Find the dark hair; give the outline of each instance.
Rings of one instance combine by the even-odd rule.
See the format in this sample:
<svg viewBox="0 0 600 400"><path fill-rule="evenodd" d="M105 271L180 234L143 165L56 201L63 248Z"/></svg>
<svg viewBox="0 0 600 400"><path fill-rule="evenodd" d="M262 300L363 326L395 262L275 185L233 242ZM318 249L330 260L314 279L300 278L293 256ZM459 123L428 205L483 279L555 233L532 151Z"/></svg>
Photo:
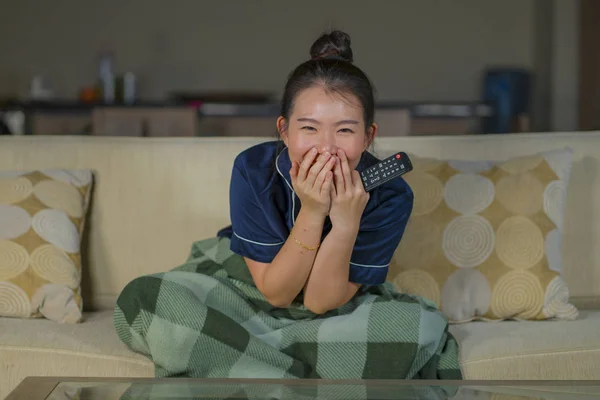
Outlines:
<svg viewBox="0 0 600 400"><path fill-rule="evenodd" d="M373 84L362 70L353 64L353 52L351 48L351 40L349 35L340 31L333 31L322 35L312 44L310 51L311 59L302 63L292 71L285 86L280 113L288 121L296 98L301 91L316 86L321 86L326 90L343 95L352 94L361 102L365 124L367 128L374 122L375 105Z"/></svg>

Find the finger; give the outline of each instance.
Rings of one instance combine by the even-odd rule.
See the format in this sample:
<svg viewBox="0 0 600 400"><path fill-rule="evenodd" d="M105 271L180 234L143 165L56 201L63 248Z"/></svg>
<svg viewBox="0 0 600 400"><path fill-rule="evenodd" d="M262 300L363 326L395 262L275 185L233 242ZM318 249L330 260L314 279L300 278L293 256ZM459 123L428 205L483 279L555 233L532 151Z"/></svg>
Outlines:
<svg viewBox="0 0 600 400"><path fill-rule="evenodd" d="M292 185L296 186L295 185L297 180L299 167L297 162L296 161L292 161L292 165L289 172L291 177Z"/></svg>
<svg viewBox="0 0 600 400"><path fill-rule="evenodd" d="M331 200L333 201L337 195L337 191L335 183L335 176L333 170L332 173L332 181L330 185L330 190Z"/></svg>
<svg viewBox="0 0 600 400"><path fill-rule="evenodd" d="M306 184L310 187L316 186L314 185L321 171L330 164L327 163L331 161L331 155L327 152L322 154L318 157L316 161L309 170L305 180Z"/></svg>
<svg viewBox="0 0 600 400"><path fill-rule="evenodd" d="M341 153L341 157L342 174L344 178L345 188L347 190L351 189L353 187L353 183L352 181L350 168L348 162L348 160L344 151L342 149Z"/></svg>
<svg viewBox="0 0 600 400"><path fill-rule="evenodd" d="M325 176L325 178L323 184L322 183L320 194L323 195L331 196L331 190L333 178L333 173L330 171L326 171Z"/></svg>
<svg viewBox="0 0 600 400"><path fill-rule="evenodd" d="M354 187L359 193L364 192L364 186L360 177L360 173L358 171L354 170L353 170L351 174Z"/></svg>
<svg viewBox="0 0 600 400"><path fill-rule="evenodd" d="M320 169L316 178L313 186L316 190L320 192L322 186L326 178L326 177L331 171L335 163L334 157L330 157L330 158L326 164ZM308 179L306 183L309 183ZM317 166L317 164L314 165Z"/></svg>
<svg viewBox="0 0 600 400"><path fill-rule="evenodd" d="M292 163L290 171L290 176L293 178L297 178L299 170L299 165L296 161L292 161Z"/></svg>
<svg viewBox="0 0 600 400"><path fill-rule="evenodd" d="M339 193L339 192L343 192L345 189L344 179L342 173L341 163L339 157L336 157L336 164L334 168L335 182L336 191Z"/></svg>
<svg viewBox="0 0 600 400"><path fill-rule="evenodd" d="M317 156L317 150L316 148L312 148L304 157L302 161L299 166L298 179L303 182L306 178L309 170L314 161Z"/></svg>

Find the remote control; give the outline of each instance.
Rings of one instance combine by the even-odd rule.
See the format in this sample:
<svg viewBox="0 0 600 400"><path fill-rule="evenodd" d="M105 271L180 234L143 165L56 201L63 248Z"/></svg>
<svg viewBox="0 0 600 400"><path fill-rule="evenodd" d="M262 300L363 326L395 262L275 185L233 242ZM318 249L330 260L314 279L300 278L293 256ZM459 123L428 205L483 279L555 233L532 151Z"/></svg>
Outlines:
<svg viewBox="0 0 600 400"><path fill-rule="evenodd" d="M413 169L412 163L406 153L402 152L399 152L391 156L364 170L360 173L364 187L367 192L382 184L407 173Z"/></svg>

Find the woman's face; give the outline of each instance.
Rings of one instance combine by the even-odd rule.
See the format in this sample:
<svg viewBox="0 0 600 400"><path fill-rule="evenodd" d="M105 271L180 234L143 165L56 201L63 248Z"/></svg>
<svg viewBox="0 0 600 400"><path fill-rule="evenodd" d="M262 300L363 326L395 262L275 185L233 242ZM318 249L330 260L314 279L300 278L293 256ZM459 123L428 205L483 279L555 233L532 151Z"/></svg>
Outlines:
<svg viewBox="0 0 600 400"><path fill-rule="evenodd" d="M320 155L326 152L336 156L340 150L344 151L352 169L356 168L363 152L367 149L376 133L377 128L375 124L366 130L361 103L353 96L327 92L319 85L300 92L297 96L286 129L284 129L285 120L281 117L277 121L278 129L288 149L291 161L300 162L314 146Z"/></svg>

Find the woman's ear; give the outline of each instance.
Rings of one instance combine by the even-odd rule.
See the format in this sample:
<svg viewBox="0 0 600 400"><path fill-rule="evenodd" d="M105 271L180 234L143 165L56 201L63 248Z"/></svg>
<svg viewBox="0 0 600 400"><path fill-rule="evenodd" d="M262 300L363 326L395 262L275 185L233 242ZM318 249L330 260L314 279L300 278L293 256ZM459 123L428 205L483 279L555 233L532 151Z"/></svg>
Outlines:
<svg viewBox="0 0 600 400"><path fill-rule="evenodd" d="M281 138L284 142L287 147L288 143L288 123L286 119L284 117L280 116L277 120L276 124L277 126L277 130Z"/></svg>
<svg viewBox="0 0 600 400"><path fill-rule="evenodd" d="M378 124L374 123L368 128L367 129L365 139L364 151L365 150L366 150L373 144L376 134L377 136L378 130Z"/></svg>

